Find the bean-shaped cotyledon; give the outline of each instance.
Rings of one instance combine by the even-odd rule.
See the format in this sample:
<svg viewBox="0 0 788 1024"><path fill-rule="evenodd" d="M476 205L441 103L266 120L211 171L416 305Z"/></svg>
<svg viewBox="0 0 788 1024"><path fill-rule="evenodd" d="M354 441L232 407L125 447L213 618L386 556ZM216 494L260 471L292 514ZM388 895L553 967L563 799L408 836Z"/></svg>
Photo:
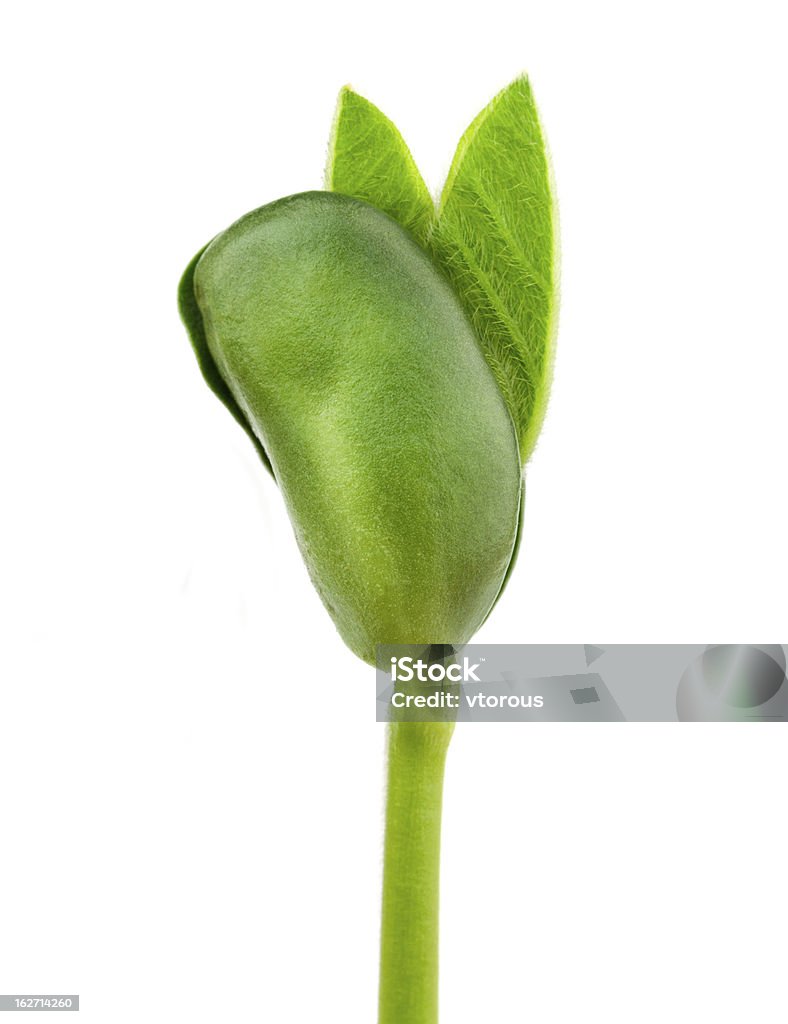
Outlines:
<svg viewBox="0 0 788 1024"><path fill-rule="evenodd" d="M499 594L514 554L521 500L521 469L513 421L460 302L443 275L405 229L375 207L336 193L310 192L285 198L247 214L211 242L191 263L181 284L181 309L206 379L252 437L280 487L310 576L346 644L362 658L374 663L376 644L466 643L482 623Z"/></svg>

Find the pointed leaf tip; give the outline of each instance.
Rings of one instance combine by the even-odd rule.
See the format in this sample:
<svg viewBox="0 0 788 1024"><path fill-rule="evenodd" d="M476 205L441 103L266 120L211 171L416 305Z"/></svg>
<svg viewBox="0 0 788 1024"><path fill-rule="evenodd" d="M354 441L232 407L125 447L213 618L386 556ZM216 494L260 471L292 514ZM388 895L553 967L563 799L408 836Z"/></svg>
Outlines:
<svg viewBox="0 0 788 1024"><path fill-rule="evenodd" d="M329 190L342 193L369 203L386 213L414 235L417 241L424 245L432 229L435 213L433 201L408 148L397 128L375 105L346 85L340 91L331 137L325 185Z"/></svg>
<svg viewBox="0 0 788 1024"><path fill-rule="evenodd" d="M523 463L529 458L539 433L549 393L558 303L557 219L549 159L529 80L522 74L495 96L473 121L459 143L440 202L437 222L431 240L432 252L459 293L508 404L517 429Z"/></svg>

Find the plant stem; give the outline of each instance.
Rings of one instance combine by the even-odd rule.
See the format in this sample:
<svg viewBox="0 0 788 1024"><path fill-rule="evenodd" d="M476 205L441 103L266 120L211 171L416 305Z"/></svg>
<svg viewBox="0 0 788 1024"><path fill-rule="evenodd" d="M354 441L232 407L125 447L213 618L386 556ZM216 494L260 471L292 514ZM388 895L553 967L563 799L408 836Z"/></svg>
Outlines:
<svg viewBox="0 0 788 1024"><path fill-rule="evenodd" d="M439 722L394 722L389 726L388 749L388 779L384 860L379 1011L379 1024L438 1024L438 1005L439 876L442 797L445 757L455 724Z"/></svg>

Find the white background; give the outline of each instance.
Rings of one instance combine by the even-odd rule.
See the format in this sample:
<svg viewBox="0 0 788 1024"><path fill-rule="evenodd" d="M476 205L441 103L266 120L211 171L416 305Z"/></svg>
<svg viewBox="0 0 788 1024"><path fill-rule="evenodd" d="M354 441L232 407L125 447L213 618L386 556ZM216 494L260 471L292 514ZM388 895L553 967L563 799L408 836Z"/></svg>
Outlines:
<svg viewBox="0 0 788 1024"><path fill-rule="evenodd" d="M176 312L176 281L193 252L238 216L281 195L319 186L336 92L347 81L378 104L400 125L431 187L439 188L462 128L521 69L530 73L551 143L562 210L563 306L553 402L530 469L523 550L509 591L477 639L487 642L731 642L786 639L786 241L785 29L779 3L542 3L535 4L164 4L37 3L7 8L2 36L2 457L0 755L0 992L80 992L84 1022L371 1022L375 1016L383 730L373 722L372 672L344 649L308 581L276 491L242 433L202 383ZM705 726L544 727L472 725L458 731L450 754L444 832L442 1022L526 1022L785 1022L787 735L783 729ZM325 707L300 708L303 680L323 687Z"/></svg>

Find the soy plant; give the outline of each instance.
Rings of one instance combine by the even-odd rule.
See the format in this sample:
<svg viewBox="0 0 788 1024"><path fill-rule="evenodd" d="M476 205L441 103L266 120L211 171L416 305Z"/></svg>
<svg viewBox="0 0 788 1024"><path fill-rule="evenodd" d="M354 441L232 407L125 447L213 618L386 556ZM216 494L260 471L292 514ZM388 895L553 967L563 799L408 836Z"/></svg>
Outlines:
<svg viewBox="0 0 788 1024"><path fill-rule="evenodd" d="M433 200L398 129L379 109L348 88L340 96L329 148L325 189L280 199L243 216L196 255L182 277L178 303L204 378L248 435L282 493L298 544L316 589L349 649L373 665L378 644L462 645L472 639L504 590L516 556L523 518L523 469L536 441L548 396L557 311L557 235L549 162L530 85L524 76L507 87L478 115L462 137L437 205ZM441 809L444 763L453 728L452 722L392 722L389 729L379 1005L379 1024L436 1024L438 996L438 903Z"/></svg>

